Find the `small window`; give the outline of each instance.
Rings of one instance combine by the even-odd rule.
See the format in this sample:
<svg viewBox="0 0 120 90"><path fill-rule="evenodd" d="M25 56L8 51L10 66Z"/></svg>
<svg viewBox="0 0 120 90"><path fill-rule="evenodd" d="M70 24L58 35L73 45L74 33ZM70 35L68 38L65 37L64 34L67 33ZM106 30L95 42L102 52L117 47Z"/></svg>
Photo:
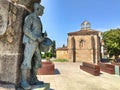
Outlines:
<svg viewBox="0 0 120 90"><path fill-rule="evenodd" d="M84 47L85 41L86 40L80 39L80 44L79 42L80 46L79 44L80 48Z"/></svg>

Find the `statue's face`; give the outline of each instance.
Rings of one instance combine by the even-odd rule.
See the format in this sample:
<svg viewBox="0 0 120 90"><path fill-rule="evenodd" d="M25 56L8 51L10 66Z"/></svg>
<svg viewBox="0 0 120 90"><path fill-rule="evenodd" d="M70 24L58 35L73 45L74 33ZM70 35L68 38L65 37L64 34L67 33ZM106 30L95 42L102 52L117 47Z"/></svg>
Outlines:
<svg viewBox="0 0 120 90"><path fill-rule="evenodd" d="M40 16L44 15L43 14L44 9L40 8L36 8L38 9L35 11L37 11L37 15Z"/></svg>
<svg viewBox="0 0 120 90"><path fill-rule="evenodd" d="M35 12L37 16L42 16L43 14L44 7L38 3L34 3L34 12Z"/></svg>

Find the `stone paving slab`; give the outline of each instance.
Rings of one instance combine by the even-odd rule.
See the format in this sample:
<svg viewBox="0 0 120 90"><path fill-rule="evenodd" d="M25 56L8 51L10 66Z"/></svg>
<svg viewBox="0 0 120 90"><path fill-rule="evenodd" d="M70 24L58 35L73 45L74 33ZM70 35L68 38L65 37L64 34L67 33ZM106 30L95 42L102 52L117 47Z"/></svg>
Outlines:
<svg viewBox="0 0 120 90"><path fill-rule="evenodd" d="M120 90L120 76L116 75L112 75L107 73L101 72L100 76L94 76L84 71L79 68L80 64L80 63L76 62L78 63L66 62L62 63L58 62L55 62L55 66L56 70L59 70L56 72L60 72L53 75L40 75L38 76L39 80L41 80L45 82L50 83L51 89L49 90Z"/></svg>

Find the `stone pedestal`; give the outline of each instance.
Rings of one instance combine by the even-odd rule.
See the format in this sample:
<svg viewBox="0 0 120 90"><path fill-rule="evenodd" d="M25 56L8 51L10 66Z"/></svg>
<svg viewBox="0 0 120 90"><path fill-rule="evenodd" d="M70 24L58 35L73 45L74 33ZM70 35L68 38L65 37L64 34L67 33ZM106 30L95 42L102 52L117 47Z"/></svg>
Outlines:
<svg viewBox="0 0 120 90"><path fill-rule="evenodd" d="M50 88L50 84L49 83L45 83L45 84L38 86L34 86L33 85L32 90L49 90Z"/></svg>
<svg viewBox="0 0 120 90"><path fill-rule="evenodd" d="M42 85L33 85L31 90L50 90L50 83L45 83ZM16 90L23 90L25 89L19 88Z"/></svg>
<svg viewBox="0 0 120 90"><path fill-rule="evenodd" d="M0 84L0 90L16 90L14 85L10 84Z"/></svg>
<svg viewBox="0 0 120 90"><path fill-rule="evenodd" d="M8 84L0 84L0 90L23 90L25 89L19 88L16 89L15 86L16 85ZM49 90L50 88L50 83L46 83L42 85L36 85L38 86L35 85L34 87L33 85L31 90Z"/></svg>

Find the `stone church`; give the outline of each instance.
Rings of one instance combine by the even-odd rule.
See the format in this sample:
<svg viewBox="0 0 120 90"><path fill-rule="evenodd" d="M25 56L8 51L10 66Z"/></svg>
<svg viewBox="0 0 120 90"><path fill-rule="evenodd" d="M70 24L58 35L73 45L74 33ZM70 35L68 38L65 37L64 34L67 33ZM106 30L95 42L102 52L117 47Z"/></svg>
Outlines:
<svg viewBox="0 0 120 90"><path fill-rule="evenodd" d="M101 42L100 44L101 40L100 38L101 36L101 32L99 31L93 30L91 29L91 25L88 21L84 21L81 25L81 30L73 32L69 32L68 35L67 42L67 46L62 46L64 47L58 48L56 50L56 58L59 59L68 59L69 61L76 62L80 62L84 61L93 63L97 63L101 58Z"/></svg>

